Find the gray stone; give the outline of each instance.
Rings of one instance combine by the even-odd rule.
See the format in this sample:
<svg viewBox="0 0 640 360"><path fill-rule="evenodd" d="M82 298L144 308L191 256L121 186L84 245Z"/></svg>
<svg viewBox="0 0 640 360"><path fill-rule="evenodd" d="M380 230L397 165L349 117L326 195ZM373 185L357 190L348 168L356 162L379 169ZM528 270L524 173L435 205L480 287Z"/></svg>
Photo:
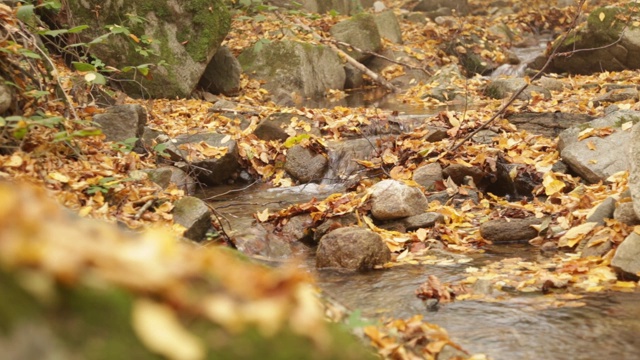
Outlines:
<svg viewBox="0 0 640 360"><path fill-rule="evenodd" d="M331 27L330 32L333 38L337 40L351 45L363 51L376 52L382 49L382 44L379 31L373 15L365 13L361 13L350 18L342 21ZM362 62L372 56L358 51L352 50L343 46L339 47L356 60Z"/></svg>
<svg viewBox="0 0 640 360"><path fill-rule="evenodd" d="M498 135L499 134L491 130L479 130L472 138L473 141L479 144L492 144L494 140Z"/></svg>
<svg viewBox="0 0 640 360"><path fill-rule="evenodd" d="M201 182L208 185L219 185L225 183L228 179L233 178L240 168L239 161L238 147L234 140L229 140L223 143L222 140L229 139L226 135L214 133L199 133L191 135L181 135L176 138L165 143L166 147L166 151L179 168L194 176ZM200 157L192 158L188 149L193 146L202 142L210 147L221 148L226 148L226 152L222 155L217 157Z"/></svg>
<svg viewBox="0 0 640 360"><path fill-rule="evenodd" d="M13 101L13 92L9 86L0 82L0 115L7 111L10 108ZM0 81L3 81L2 77L0 77Z"/></svg>
<svg viewBox="0 0 640 360"><path fill-rule="evenodd" d="M320 225L316 228L313 236L313 240L317 243L325 234L331 231L341 227L345 227L357 224L358 220L356 216L352 213L347 213L347 214L340 216L327 219Z"/></svg>
<svg viewBox="0 0 640 360"><path fill-rule="evenodd" d="M620 89L613 89L602 95L598 96L592 100L594 106L599 106L604 103L612 103L619 102L627 100L632 100L637 101L639 94L637 88L622 88Z"/></svg>
<svg viewBox="0 0 640 360"><path fill-rule="evenodd" d="M373 5L373 9L375 13L379 13L386 10L387 8L385 4L381 1L375 1Z"/></svg>
<svg viewBox="0 0 640 360"><path fill-rule="evenodd" d="M241 65L232 53L226 46L221 46L207 66L198 84L205 90L214 94L223 94L227 96L236 96L240 90L240 77L242 70Z"/></svg>
<svg viewBox="0 0 640 360"><path fill-rule="evenodd" d="M587 242L581 250L581 258L592 257L601 257L608 253L613 247L612 242L608 238L608 234L604 234L599 236L593 237Z"/></svg>
<svg viewBox="0 0 640 360"><path fill-rule="evenodd" d="M630 196L632 199L633 207L636 214L640 219L640 127L635 126L632 130L629 143L628 156L629 179L628 182Z"/></svg>
<svg viewBox="0 0 640 360"><path fill-rule="evenodd" d="M403 43L401 28L397 18L393 10L388 10L375 15L374 19L379 31L380 36L387 39L393 43L399 44Z"/></svg>
<svg viewBox="0 0 640 360"><path fill-rule="evenodd" d="M420 214L426 211L428 205L425 195L417 188L408 186L401 182L396 180L384 180L371 187L371 201L372 207L371 212L374 217L379 220L387 220L398 219Z"/></svg>
<svg viewBox="0 0 640 360"><path fill-rule="evenodd" d="M409 22L410 23L414 23L423 24L427 22L427 16L422 12L411 12L405 15L405 20Z"/></svg>
<svg viewBox="0 0 640 360"><path fill-rule="evenodd" d="M622 130L621 125L630 121L636 124L640 119L640 112L632 111L618 111L580 126L570 128L560 133L558 144L558 149L564 162L575 172L588 182L594 183L604 180L615 173L628 170L628 157L620 154L627 154L632 133L638 125L634 125L633 130ZM593 136L578 140L579 133L589 127L594 129L605 128L612 128L614 132L605 137Z"/></svg>
<svg viewBox="0 0 640 360"><path fill-rule="evenodd" d="M246 73L266 82L264 87L272 94L273 100L282 105L292 105L301 104L305 98L322 96L330 89L342 90L345 83L345 73L342 62L336 53L327 46L306 44L289 41L274 41L259 48L255 46L244 51L238 58Z"/></svg>
<svg viewBox="0 0 640 360"><path fill-rule="evenodd" d="M376 143L381 138L375 137L370 138L360 138L337 141L333 141L327 142L329 161L327 172L325 178L334 180L345 180L365 169L362 165L358 164L356 160L370 160L378 155Z"/></svg>
<svg viewBox="0 0 640 360"><path fill-rule="evenodd" d="M416 4L412 10L414 11L427 12L432 12L437 11L442 8L450 9L455 10L458 15L464 15L468 13L469 9L468 0L422 0Z"/></svg>
<svg viewBox="0 0 640 360"><path fill-rule="evenodd" d="M633 204L630 200L627 202L619 202L614 212L613 217L615 219L622 223L632 226L640 224L640 220L634 211Z"/></svg>
<svg viewBox="0 0 640 360"><path fill-rule="evenodd" d="M145 170L149 177L149 179L160 186L165 189L172 183L189 195L194 193L196 189L196 183L185 171L173 166L164 166L154 169Z"/></svg>
<svg viewBox="0 0 640 360"><path fill-rule="evenodd" d="M503 99L511 96L526 84L525 80L521 78L511 78L507 79L495 79L489 84L485 90L485 94L490 97L496 99ZM551 99L551 94L549 90L539 86L533 85L529 85L523 92L519 94L517 98L521 100L528 100L532 98L534 92L542 94L545 99Z"/></svg>
<svg viewBox="0 0 640 360"><path fill-rule="evenodd" d="M211 228L211 212L205 202L197 198L189 196L187 196L180 199L175 202L173 212L174 222L185 227L186 229L183 235L185 237L195 241L202 241L206 233Z"/></svg>
<svg viewBox="0 0 640 360"><path fill-rule="evenodd" d="M152 51L145 56L136 51L129 37L124 34L105 37L102 42L91 45L90 54L110 66L120 69L127 66L149 63L154 64L164 61L164 65L151 69L152 76L141 76L138 71L121 72L113 76L131 80L135 75L135 81L120 81L119 83L128 95L135 97L174 98L188 97L194 90L206 67L230 29L231 17L223 0L193 2L186 1L148 0L150 1L108 1L100 3L100 11L95 11L95 1L71 1L63 3L65 8L58 13L58 22L66 28L89 24L90 27L74 35L78 37L77 42L89 43L105 33L105 27L124 21L131 13L144 18L144 24L129 28L140 28L134 33L139 37L145 35L154 40L149 44Z"/></svg>
<svg viewBox="0 0 640 360"><path fill-rule="evenodd" d="M640 273L640 235L634 232L632 232L618 247L615 252L615 254L611 261L611 266L623 272L636 276Z"/></svg>
<svg viewBox="0 0 640 360"><path fill-rule="evenodd" d="M98 114L93 116L93 121L101 127L103 133L106 141L120 142L128 139L135 138L141 139L147 120L147 115L145 109L139 105L131 105L121 105L110 107L104 114Z"/></svg>
<svg viewBox="0 0 640 360"><path fill-rule="evenodd" d="M426 97L430 97L442 102L453 101L457 96L461 96L463 89L456 85L456 81L464 78L458 66L454 64L450 64L439 69L439 70L426 82L436 86L423 96Z"/></svg>
<svg viewBox="0 0 640 360"><path fill-rule="evenodd" d="M280 141L285 141L290 136L285 130L291 122L291 119L297 115L290 113L274 113L260 122L256 127L253 133L261 140L269 141L273 140Z"/></svg>
<svg viewBox="0 0 640 360"><path fill-rule="evenodd" d="M565 88L565 84L562 81L555 78L550 77L546 76L543 76L538 80L533 83L535 84L550 91L561 91Z"/></svg>
<svg viewBox="0 0 640 360"><path fill-rule="evenodd" d="M413 173L412 179L417 183L427 189L431 189L437 181L443 180L443 173L441 165L439 163L435 162L418 167Z"/></svg>
<svg viewBox="0 0 640 360"><path fill-rule="evenodd" d="M143 127L143 133L140 140L143 147L148 151L153 150L155 146L159 144L164 143L169 140L169 137L163 132L159 130L153 129L147 126Z"/></svg>
<svg viewBox="0 0 640 360"><path fill-rule="evenodd" d="M584 123L595 119L591 116L586 114L550 112L530 113L525 112L523 113L518 112L508 116L507 119L513 124L517 126L518 130L525 130L533 134L542 135L549 138L555 138L564 130Z"/></svg>
<svg viewBox="0 0 640 360"><path fill-rule="evenodd" d="M289 242L301 241L311 237L312 236L311 229L313 222L312 217L308 214L300 214L302 215L292 216L282 228L281 233L283 239Z"/></svg>
<svg viewBox="0 0 640 360"><path fill-rule="evenodd" d="M364 84L364 79L362 71L358 69L348 62L345 66L345 82L344 89L354 89L361 88Z"/></svg>
<svg viewBox="0 0 640 360"><path fill-rule="evenodd" d="M284 167L285 171L300 182L305 183L322 179L328 163L328 160L325 155L317 153L312 150L299 145L296 145L287 150L286 161Z"/></svg>
<svg viewBox="0 0 640 360"><path fill-rule="evenodd" d="M380 266L391 260L391 253L386 245L380 235L370 230L358 227L343 227L332 231L322 237L320 240L316 255L316 267L321 268L339 268L362 271L371 269L377 266Z"/></svg>
<svg viewBox="0 0 640 360"><path fill-rule="evenodd" d="M586 222L595 222L599 225L605 225L605 219L609 219L613 218L615 207L616 201L613 197L609 197L596 207L592 213L586 218Z"/></svg>
<svg viewBox="0 0 640 360"><path fill-rule="evenodd" d="M544 220L532 217L520 219L507 219L503 218L495 220L491 220L484 223L480 226L480 233L482 237L494 243L518 242L531 240L539 234L531 225L539 225Z"/></svg>
<svg viewBox="0 0 640 360"><path fill-rule="evenodd" d="M441 214L433 212L427 212L416 215L407 217L402 219L390 221L379 225L386 230L391 230L401 232L416 230L420 228L428 228L432 227L437 223L442 223L444 220L444 216Z"/></svg>

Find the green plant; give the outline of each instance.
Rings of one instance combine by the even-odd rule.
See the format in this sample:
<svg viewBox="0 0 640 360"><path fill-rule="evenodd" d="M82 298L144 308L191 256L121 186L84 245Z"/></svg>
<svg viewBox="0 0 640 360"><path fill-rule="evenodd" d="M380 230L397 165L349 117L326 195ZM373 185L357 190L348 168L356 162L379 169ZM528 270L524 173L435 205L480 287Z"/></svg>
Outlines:
<svg viewBox="0 0 640 360"><path fill-rule="evenodd" d="M111 145L113 150L115 150L124 153L128 153L132 151L136 143L139 139L136 137L132 137L120 142L116 142Z"/></svg>
<svg viewBox="0 0 640 360"><path fill-rule="evenodd" d="M117 179L113 177L104 177L99 180L97 184L89 186L85 191L88 195L92 195L98 192L105 194L109 192L109 190L116 188L119 185L124 182L132 181L135 180L131 178Z"/></svg>

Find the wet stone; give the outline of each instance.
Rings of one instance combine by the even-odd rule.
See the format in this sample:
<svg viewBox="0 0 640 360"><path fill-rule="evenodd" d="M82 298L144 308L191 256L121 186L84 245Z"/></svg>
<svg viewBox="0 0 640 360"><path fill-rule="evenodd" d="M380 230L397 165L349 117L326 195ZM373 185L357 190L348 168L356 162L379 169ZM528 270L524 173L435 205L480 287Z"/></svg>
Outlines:
<svg viewBox="0 0 640 360"><path fill-rule="evenodd" d="M544 220L533 217L523 219L508 219L504 218L488 221L484 223L480 226L480 233L482 237L495 243L503 243L510 242L527 241L536 237L539 233L530 225L539 225Z"/></svg>
<svg viewBox="0 0 640 360"><path fill-rule="evenodd" d="M424 212L428 205L426 198L422 192L417 188L408 186L401 182L394 180L383 180L372 187L371 203L372 205L371 214L378 220L387 220L398 219L419 214Z"/></svg>
<svg viewBox="0 0 640 360"><path fill-rule="evenodd" d="M588 215L586 219L587 222L595 222L599 225L605 225L605 219L609 219L613 218L615 207L616 200L612 196L606 199L593 210L593 212Z"/></svg>
<svg viewBox="0 0 640 360"><path fill-rule="evenodd" d="M391 260L391 254L380 235L370 230L358 227L342 227L328 233L321 238L317 251L316 258L316 266L319 268L339 268L362 271L373 269L375 266L379 266Z"/></svg>
<svg viewBox="0 0 640 360"><path fill-rule="evenodd" d="M442 168L438 162L424 165L417 168L413 173L413 180L420 185L428 189L433 187L437 181L443 180L443 175Z"/></svg>
<svg viewBox="0 0 640 360"><path fill-rule="evenodd" d="M625 224L632 226L640 224L640 219L638 219L633 207L633 203L630 201L626 202L619 202L613 214L613 218Z"/></svg>
<svg viewBox="0 0 640 360"><path fill-rule="evenodd" d="M174 222L183 226L186 228L183 236L194 241L200 241L204 240L205 235L211 226L211 212L207 205L201 200L197 198L189 196L187 196L180 199L175 202L173 212Z"/></svg>

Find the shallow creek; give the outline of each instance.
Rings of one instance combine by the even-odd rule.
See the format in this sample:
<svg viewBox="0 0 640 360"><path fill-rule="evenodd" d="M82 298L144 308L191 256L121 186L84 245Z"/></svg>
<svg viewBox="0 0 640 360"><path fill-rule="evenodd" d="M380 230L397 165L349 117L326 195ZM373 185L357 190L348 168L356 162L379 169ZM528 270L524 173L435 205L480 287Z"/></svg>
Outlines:
<svg viewBox="0 0 640 360"><path fill-rule="evenodd" d="M528 245L511 245L489 248L485 253L472 255L473 261L459 265L420 265L395 267L390 269L357 274L332 271L316 271L312 252L303 253L302 265L315 274L319 286L326 294L351 310L360 309L365 318L407 318L421 313L425 320L443 326L453 339L472 353L483 353L496 360L525 359L638 359L640 348L640 293L609 293L588 295L584 300L588 306L573 308L542 309L538 306L543 298L541 294L519 296L503 302L458 301L440 305L436 310L427 308L426 304L414 295L415 290L430 275L435 275L443 282L451 282L465 277L464 269L469 266L478 266L509 257L520 257L527 260L535 260L536 249ZM240 234L251 230L251 215L267 207L276 210L291 204L307 201L313 197L322 198L341 188L312 184L288 189L271 189L259 184L237 192L218 195L234 188L214 188L200 195L204 198L216 196L211 203L229 222L233 232Z"/></svg>

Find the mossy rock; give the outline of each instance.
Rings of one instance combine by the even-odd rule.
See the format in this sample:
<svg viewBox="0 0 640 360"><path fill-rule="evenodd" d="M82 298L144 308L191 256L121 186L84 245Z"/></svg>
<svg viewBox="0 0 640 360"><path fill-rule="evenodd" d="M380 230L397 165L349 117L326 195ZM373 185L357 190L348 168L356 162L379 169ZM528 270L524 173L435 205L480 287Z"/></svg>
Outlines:
<svg viewBox="0 0 640 360"><path fill-rule="evenodd" d="M152 69L151 76L145 77L132 71L120 75L125 80L137 80L118 82L130 96L139 97L171 98L188 96L196 86L206 67L230 29L230 14L222 0L179 0L171 2L164 0L145 0L124 2L74 1L66 2L67 8L61 14L68 14L67 18L58 19L62 26L72 27L87 24L92 26L79 34L79 41L88 43L109 31L104 28L111 25L124 26L140 39L144 35L152 39L150 55L144 56L135 50L136 42L125 35L112 35L105 38L103 42L89 46L89 53L111 67L121 68L146 64L157 64L164 60L165 65ZM128 22L129 14L134 14L145 19L142 23Z"/></svg>

